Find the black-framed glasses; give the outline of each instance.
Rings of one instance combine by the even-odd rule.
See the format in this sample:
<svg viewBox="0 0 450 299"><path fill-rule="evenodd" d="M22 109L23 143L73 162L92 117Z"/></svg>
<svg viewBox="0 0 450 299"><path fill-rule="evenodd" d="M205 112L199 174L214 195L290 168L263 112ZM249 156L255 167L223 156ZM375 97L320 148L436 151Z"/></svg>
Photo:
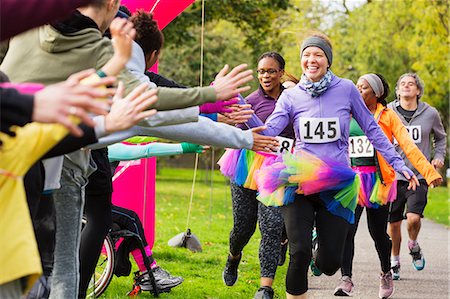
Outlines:
<svg viewBox="0 0 450 299"><path fill-rule="evenodd" d="M269 73L267 74L272 75L278 72L280 70L272 69L266 69L268 70L262 69L258 69L257 72L258 74L263 75L266 73Z"/></svg>

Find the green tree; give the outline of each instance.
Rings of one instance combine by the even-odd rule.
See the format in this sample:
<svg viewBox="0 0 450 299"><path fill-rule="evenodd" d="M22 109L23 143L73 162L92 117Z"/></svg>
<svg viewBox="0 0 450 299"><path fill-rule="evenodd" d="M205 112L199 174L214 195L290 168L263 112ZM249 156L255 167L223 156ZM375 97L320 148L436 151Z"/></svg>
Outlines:
<svg viewBox="0 0 450 299"><path fill-rule="evenodd" d="M374 72L383 73L394 90L399 75L408 72L417 72L426 84L423 100L436 107L440 112L444 119L448 119L449 99L449 35L448 24L449 2L444 0L416 1L410 0L369 1L365 4L342 16L328 32L335 44L334 54L336 58L333 69L337 74L355 80L361 75L368 72ZM395 97L395 91L389 96L392 101Z"/></svg>
<svg viewBox="0 0 450 299"><path fill-rule="evenodd" d="M282 28L272 26L277 17L289 7L289 0L209 0L205 2L204 75L203 84L209 84L214 74L226 63L234 65L241 63L249 63L251 68L255 68L255 61L262 52L269 50L281 51L282 45L278 41ZM160 69L161 73L187 85L199 85L201 17L201 1L197 1L164 29L166 41L164 53L160 63Z"/></svg>

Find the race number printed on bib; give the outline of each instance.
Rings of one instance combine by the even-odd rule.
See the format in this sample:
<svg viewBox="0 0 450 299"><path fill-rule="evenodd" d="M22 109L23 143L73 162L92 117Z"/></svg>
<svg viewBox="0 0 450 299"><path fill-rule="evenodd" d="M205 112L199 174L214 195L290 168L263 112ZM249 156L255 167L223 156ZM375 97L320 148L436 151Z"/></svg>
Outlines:
<svg viewBox="0 0 450 299"><path fill-rule="evenodd" d="M325 118L303 118L303 117L299 119L299 128L300 136L303 142L310 143L327 143L337 141L341 136L339 118L335 117Z"/></svg>
<svg viewBox="0 0 450 299"><path fill-rule="evenodd" d="M405 126L405 127L407 130L409 135L415 144L420 143L421 143L421 127L420 125L417 125L413 126ZM394 138L394 145L398 145L398 141Z"/></svg>
<svg viewBox="0 0 450 299"><path fill-rule="evenodd" d="M374 149L371 143L367 137L365 136L354 136L349 138L349 154L350 158L372 157L374 156Z"/></svg>
<svg viewBox="0 0 450 299"><path fill-rule="evenodd" d="M294 140L292 139L279 136L274 137L276 138L279 144L279 146L276 152L277 154L281 154L287 152L288 152L292 153L294 145Z"/></svg>

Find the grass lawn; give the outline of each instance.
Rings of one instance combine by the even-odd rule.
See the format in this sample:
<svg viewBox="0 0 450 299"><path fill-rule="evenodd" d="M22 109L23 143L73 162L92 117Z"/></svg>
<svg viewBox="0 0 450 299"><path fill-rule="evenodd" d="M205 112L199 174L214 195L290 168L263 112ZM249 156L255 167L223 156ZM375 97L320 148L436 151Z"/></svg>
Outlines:
<svg viewBox="0 0 450 299"><path fill-rule="evenodd" d="M252 298L259 286L259 276L258 245L261 237L258 229L244 250L243 257L239 269L239 280L234 287L226 287L222 281L222 273L228 251L228 238L232 223L231 203L229 187L225 178L217 172L214 173L212 195L211 201L211 182L204 171L198 172L189 226L192 232L197 235L203 245L203 253L193 253L183 248L173 248L167 245L167 241L178 233L185 231L188 212L189 199L193 175L193 170L187 169L176 169L164 168L157 176L156 195L156 237L154 249L154 255L158 263L172 274L182 276L184 280L183 284L175 288L169 294L161 294L160 298L186 299L217 298L229 299ZM447 225L449 220L449 201L447 188L430 189L429 198L429 203L425 212L426 217ZM114 277L106 292L101 298L124 298L132 285L132 274L128 277ZM287 265L278 268L277 275L274 286L275 292L275 298L285 298L284 281ZM154 298L150 293L144 292L138 296L144 298ZM133 271L138 270L133 262Z"/></svg>
<svg viewBox="0 0 450 299"><path fill-rule="evenodd" d="M428 198L428 202L426 208L424 212L424 216L436 222L449 226L450 222L450 214L449 216L450 206L449 207L450 200L448 187L437 187L439 188L429 189Z"/></svg>
<svg viewBox="0 0 450 299"><path fill-rule="evenodd" d="M200 239L203 249L202 253L193 253L184 248L173 248L167 245L167 241L177 234L186 230L190 191L192 186L193 170L187 169L173 169L165 168L157 175L156 192L156 235L154 249L154 256L160 265L174 275L178 275L184 277L184 282L169 293L161 294L160 298L198 299L203 298L220 298L227 299L252 298L259 287L259 274L258 245L261 237L258 229L244 250L243 257L239 269L239 279L235 287L226 287L222 280L222 271L225 264L228 251L228 239L232 224L232 214L230 192L226 179L218 172L214 173L212 197L210 202L211 182L203 170L198 172L189 226L194 234ZM101 298L124 298L132 285L132 274L128 277L114 277L109 287ZM278 268L274 287L277 294L275 298L284 298L284 281L287 265ZM143 292L138 297L147 298L154 297L148 292ZM133 263L133 271L137 269Z"/></svg>

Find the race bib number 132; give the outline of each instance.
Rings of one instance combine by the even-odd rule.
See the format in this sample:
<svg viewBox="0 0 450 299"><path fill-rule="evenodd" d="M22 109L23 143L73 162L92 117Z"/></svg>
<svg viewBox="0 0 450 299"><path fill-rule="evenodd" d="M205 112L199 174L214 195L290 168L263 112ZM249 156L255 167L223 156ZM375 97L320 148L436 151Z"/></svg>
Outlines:
<svg viewBox="0 0 450 299"><path fill-rule="evenodd" d="M337 141L341 136L339 118L335 117L329 118L299 118L299 130L302 141L308 143L327 143Z"/></svg>

